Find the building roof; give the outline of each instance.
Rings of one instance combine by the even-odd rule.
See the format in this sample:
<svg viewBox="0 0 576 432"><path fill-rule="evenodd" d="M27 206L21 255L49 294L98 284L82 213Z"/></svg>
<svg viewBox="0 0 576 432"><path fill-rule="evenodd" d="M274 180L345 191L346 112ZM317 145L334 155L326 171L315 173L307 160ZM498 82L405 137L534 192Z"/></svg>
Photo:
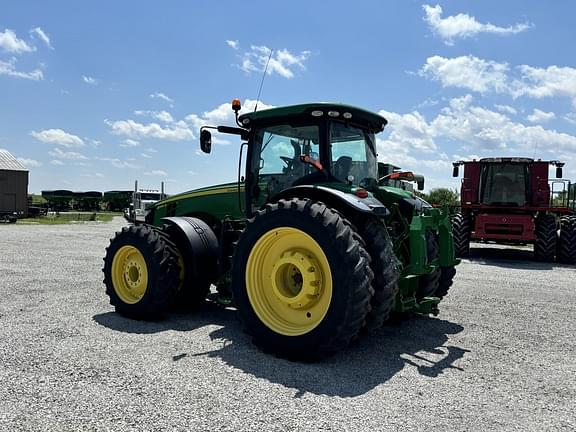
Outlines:
<svg viewBox="0 0 576 432"><path fill-rule="evenodd" d="M7 151L0 149L0 170L19 171L28 171L16 158Z"/></svg>

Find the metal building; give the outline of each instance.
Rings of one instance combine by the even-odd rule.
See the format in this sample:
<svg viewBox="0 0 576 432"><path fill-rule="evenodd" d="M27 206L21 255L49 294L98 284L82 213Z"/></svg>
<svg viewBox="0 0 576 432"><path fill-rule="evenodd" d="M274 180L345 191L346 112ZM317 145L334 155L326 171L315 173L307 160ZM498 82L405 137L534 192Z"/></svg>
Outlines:
<svg viewBox="0 0 576 432"><path fill-rule="evenodd" d="M8 151L0 149L0 212L16 212L23 215L27 215L28 205L27 197L28 195L28 187L29 173L27 169L12 155Z"/></svg>

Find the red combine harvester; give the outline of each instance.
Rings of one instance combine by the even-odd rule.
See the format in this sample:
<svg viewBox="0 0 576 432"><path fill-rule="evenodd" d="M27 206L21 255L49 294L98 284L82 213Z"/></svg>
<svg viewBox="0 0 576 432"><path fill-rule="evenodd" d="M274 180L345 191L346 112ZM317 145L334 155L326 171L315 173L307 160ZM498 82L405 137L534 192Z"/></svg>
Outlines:
<svg viewBox="0 0 576 432"><path fill-rule="evenodd" d="M454 162L453 176L458 178L460 165L464 165L464 175L461 190L461 212L455 215L452 222L456 255L461 257L469 254L470 240L492 241L499 243L534 243L534 258L540 261L556 261L564 263L576 264L576 214L574 201L576 190L569 180L562 179L563 162L535 160L527 158L506 158L485 158L478 160ZM549 180L549 166L556 166L556 180Z"/></svg>

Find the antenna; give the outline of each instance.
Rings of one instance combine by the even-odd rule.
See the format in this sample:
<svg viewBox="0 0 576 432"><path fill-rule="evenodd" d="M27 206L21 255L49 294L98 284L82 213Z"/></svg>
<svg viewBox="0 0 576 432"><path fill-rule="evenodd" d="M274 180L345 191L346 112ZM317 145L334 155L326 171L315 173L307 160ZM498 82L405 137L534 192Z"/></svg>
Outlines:
<svg viewBox="0 0 576 432"><path fill-rule="evenodd" d="M257 99L254 110L254 113L257 109L264 81L269 63L272 55L274 51L275 50L271 49L268 59L266 63L259 89Z"/></svg>

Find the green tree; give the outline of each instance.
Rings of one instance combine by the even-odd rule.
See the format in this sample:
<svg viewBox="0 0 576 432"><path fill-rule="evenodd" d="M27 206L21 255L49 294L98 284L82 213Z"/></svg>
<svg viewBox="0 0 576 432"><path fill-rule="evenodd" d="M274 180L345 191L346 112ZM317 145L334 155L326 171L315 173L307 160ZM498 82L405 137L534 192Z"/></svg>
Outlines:
<svg viewBox="0 0 576 432"><path fill-rule="evenodd" d="M454 190L446 188L434 188L423 198L431 204L435 206L443 207L444 206L455 207L460 205L460 200L458 191L455 188Z"/></svg>

